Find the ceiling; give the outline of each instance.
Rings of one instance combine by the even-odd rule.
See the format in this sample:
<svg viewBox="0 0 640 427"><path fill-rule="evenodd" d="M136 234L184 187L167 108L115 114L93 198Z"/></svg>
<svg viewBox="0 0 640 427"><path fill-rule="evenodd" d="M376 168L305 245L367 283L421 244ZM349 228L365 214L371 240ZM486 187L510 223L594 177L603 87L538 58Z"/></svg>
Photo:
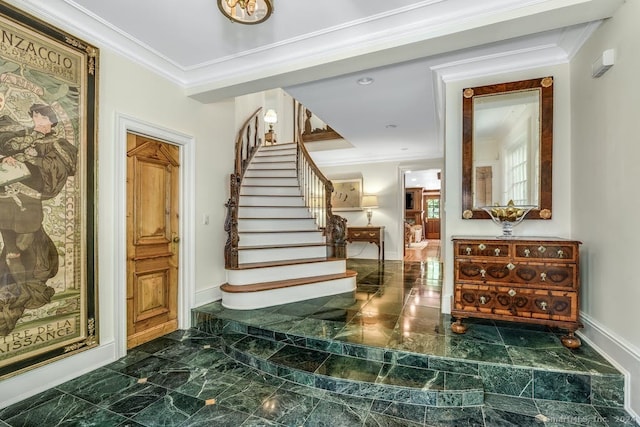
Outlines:
<svg viewBox="0 0 640 427"><path fill-rule="evenodd" d="M354 146L339 151L327 150L313 154L319 165L441 158L444 154L442 121L443 113L442 82L486 74L567 62L598 25L598 21L611 15L623 0L274 0L274 15L261 25L244 25L231 22L220 14L215 0L6 0L12 4L42 18L102 48L115 51L180 85L188 96L205 103L279 87L286 90L347 139ZM373 83L366 86L357 85L356 80L364 76L373 78Z"/></svg>

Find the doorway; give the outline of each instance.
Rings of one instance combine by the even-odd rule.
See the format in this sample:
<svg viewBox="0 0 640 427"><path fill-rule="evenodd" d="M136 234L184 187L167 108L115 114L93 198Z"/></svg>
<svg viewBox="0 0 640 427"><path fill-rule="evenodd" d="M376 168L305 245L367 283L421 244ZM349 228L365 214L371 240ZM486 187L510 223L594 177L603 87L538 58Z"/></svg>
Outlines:
<svg viewBox="0 0 640 427"><path fill-rule="evenodd" d="M178 280L179 252L180 148L172 144L133 133L127 133L127 184L126 188L127 206L127 229L126 233L127 251L126 293L127 321L127 348L132 348L178 329Z"/></svg>
<svg viewBox="0 0 640 427"><path fill-rule="evenodd" d="M426 226L425 237L429 240L440 240L440 216L441 194L440 190L426 190L423 195L425 211L424 213L425 217L424 222Z"/></svg>

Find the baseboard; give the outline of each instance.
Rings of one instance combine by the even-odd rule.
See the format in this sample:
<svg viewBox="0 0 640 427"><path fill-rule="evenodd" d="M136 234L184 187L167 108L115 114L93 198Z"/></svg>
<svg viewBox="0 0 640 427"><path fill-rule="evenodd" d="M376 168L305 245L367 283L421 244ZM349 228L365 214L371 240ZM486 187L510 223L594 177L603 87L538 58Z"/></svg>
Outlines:
<svg viewBox="0 0 640 427"><path fill-rule="evenodd" d="M115 342L102 343L98 348L91 349L32 370L3 380L0 389L0 409L23 400L94 370L113 362L117 360Z"/></svg>
<svg viewBox="0 0 640 427"><path fill-rule="evenodd" d="M625 375L625 409L629 414L635 418L636 422L640 423L640 418L638 415L640 412L640 352L637 348L602 325L588 315L581 312L580 319L585 327L577 333L583 340L593 347L600 353L619 370Z"/></svg>
<svg viewBox="0 0 640 427"><path fill-rule="evenodd" d="M211 286L196 292L194 304L195 304L193 308L201 306L212 302L217 301L222 299L222 294L220 289L220 285L211 285Z"/></svg>

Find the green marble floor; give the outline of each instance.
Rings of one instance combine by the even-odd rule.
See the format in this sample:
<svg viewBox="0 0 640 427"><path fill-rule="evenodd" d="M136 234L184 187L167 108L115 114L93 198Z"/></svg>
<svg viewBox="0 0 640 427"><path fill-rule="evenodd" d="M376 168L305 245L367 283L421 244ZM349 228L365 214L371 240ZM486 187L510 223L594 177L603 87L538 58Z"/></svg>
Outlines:
<svg viewBox="0 0 640 427"><path fill-rule="evenodd" d="M436 258L421 262L403 263L399 261L376 262L353 259L347 266L358 271L358 287L355 295L340 295L253 311L226 310L218 302L199 308L193 318L214 315L238 331L198 330L178 331L131 350L125 358L6 408L0 409L0 426L360 426L365 427L383 426L637 426L624 410L619 393L619 373L587 344L575 351L566 350L558 341L559 332L544 328L485 321L473 322L465 336L450 333L450 319L440 314L441 265ZM467 407L444 407L428 402L417 403L369 393L350 394L338 389L312 387L252 367L252 361L229 357L230 346L255 358L289 366L310 376L325 375L392 386L398 385L446 390L448 381L437 372L460 373L453 376L460 385L470 378L482 378L485 387L483 402Z"/></svg>

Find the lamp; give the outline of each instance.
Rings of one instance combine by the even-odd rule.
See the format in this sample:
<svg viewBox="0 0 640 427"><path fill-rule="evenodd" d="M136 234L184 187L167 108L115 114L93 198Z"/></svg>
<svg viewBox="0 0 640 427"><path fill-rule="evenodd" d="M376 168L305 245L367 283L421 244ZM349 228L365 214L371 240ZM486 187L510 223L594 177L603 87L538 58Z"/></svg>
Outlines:
<svg viewBox="0 0 640 427"><path fill-rule="evenodd" d="M272 0L218 0L218 6L223 15L228 18L233 22L237 22L243 24L257 24L263 22L269 18L273 11Z"/></svg>
<svg viewBox="0 0 640 427"><path fill-rule="evenodd" d="M268 109L264 116L264 122L269 124L269 129L265 136L265 141L271 144L275 144L276 140L275 133L273 129L273 125L278 122L277 112L273 109Z"/></svg>
<svg viewBox="0 0 640 427"><path fill-rule="evenodd" d="M378 202L377 195L363 195L362 202L362 207L366 209L366 211L368 222L367 226L371 226L372 210L374 208L378 208Z"/></svg>

